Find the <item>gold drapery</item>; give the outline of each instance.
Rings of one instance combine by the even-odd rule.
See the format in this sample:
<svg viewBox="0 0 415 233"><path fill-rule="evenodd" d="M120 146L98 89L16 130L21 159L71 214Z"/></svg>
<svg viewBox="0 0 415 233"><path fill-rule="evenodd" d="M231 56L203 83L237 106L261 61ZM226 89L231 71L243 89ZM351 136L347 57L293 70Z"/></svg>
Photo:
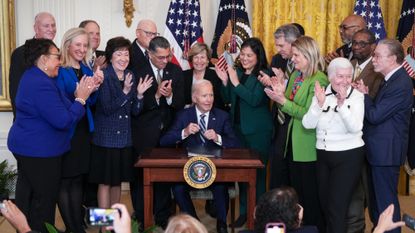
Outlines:
<svg viewBox="0 0 415 233"><path fill-rule="evenodd" d="M344 18L353 13L355 0L258 0L253 1L253 24L252 22L253 35L261 39L267 52L268 58L276 53L273 34L276 28L284 24L295 22L301 24L305 30L305 34L314 38L318 43L323 55L333 50L342 44L338 28ZM403 0L379 0L384 18L385 27L389 38L395 38L401 9Z"/></svg>

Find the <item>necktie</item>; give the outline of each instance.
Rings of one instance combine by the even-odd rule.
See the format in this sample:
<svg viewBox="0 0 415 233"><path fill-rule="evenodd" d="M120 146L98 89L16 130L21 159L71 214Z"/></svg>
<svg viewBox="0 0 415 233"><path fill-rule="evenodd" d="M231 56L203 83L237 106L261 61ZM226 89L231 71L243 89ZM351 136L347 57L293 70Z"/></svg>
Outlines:
<svg viewBox="0 0 415 233"><path fill-rule="evenodd" d="M201 114L200 116L199 125L200 130L199 133L200 133L199 136L203 144L204 144L206 140L205 140L204 136L203 136L206 130L206 124L204 119L206 115L205 114Z"/></svg>
<svg viewBox="0 0 415 233"><path fill-rule="evenodd" d="M361 70L360 66L357 65L357 69L356 67L354 74L353 81L357 80L357 79L360 75L362 71L362 68Z"/></svg>
<svg viewBox="0 0 415 233"><path fill-rule="evenodd" d="M159 85L162 79L161 72L161 70L160 69L157 69L157 75L156 80Z"/></svg>
<svg viewBox="0 0 415 233"><path fill-rule="evenodd" d="M285 74L285 77L288 81L290 78L290 77L294 70L294 65L292 61L288 59L287 64L284 74ZM285 114L278 108L276 104L273 105L277 108L277 120L279 123L279 124L283 125L285 121ZM288 82L287 83L288 85Z"/></svg>
<svg viewBox="0 0 415 233"><path fill-rule="evenodd" d="M94 53L91 58L90 62L90 66L93 67L95 63L96 57L95 53Z"/></svg>

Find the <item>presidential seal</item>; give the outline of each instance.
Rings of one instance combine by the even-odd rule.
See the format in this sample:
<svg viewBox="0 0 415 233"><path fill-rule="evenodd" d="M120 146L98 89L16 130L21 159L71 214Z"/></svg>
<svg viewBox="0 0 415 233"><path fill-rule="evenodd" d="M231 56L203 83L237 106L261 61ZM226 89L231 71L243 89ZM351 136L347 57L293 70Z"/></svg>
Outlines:
<svg viewBox="0 0 415 233"><path fill-rule="evenodd" d="M201 189L209 187L214 181L216 177L216 168L214 163L208 158L201 156L195 156L188 160L184 166L183 171L184 178L187 183L192 187L197 189Z"/></svg>

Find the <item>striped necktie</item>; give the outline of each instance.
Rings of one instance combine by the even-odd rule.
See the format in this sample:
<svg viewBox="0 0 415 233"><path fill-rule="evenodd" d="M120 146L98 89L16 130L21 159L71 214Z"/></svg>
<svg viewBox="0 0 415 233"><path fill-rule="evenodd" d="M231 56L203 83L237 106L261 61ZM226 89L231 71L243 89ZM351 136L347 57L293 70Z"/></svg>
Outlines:
<svg viewBox="0 0 415 233"><path fill-rule="evenodd" d="M206 123L204 119L206 115L204 114L202 114L200 115L199 126L200 129L199 134L200 132L199 136L203 144L207 141L206 140L204 136L204 134L206 130Z"/></svg>
<svg viewBox="0 0 415 233"><path fill-rule="evenodd" d="M157 69L157 75L156 80L159 85L162 79L161 73L161 69Z"/></svg>

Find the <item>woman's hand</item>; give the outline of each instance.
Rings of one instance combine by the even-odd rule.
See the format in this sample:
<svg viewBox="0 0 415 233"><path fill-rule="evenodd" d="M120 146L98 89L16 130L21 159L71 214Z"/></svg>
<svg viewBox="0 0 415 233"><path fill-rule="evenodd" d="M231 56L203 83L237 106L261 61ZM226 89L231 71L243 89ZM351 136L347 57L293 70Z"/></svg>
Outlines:
<svg viewBox="0 0 415 233"><path fill-rule="evenodd" d="M347 87L341 86L340 86L338 91L337 92L336 96L337 100L337 106L340 107L342 106L344 102L347 97Z"/></svg>
<svg viewBox="0 0 415 233"><path fill-rule="evenodd" d="M273 67L271 68L273 72L275 75L275 77L285 79L285 75L284 71L281 70L283 69Z"/></svg>
<svg viewBox="0 0 415 233"><path fill-rule="evenodd" d="M232 85L236 87L240 83L236 71L234 67L228 65L227 67L228 67L227 71L229 75L229 80L231 81Z"/></svg>
<svg viewBox="0 0 415 233"><path fill-rule="evenodd" d="M80 98L85 101L89 98L90 94L95 91L97 87L94 79L85 75L81 78L81 79L77 84L77 86L74 95L76 98Z"/></svg>
<svg viewBox="0 0 415 233"><path fill-rule="evenodd" d="M317 99L319 107L322 108L324 104L326 96L325 93L325 88L320 86L319 82L317 81L315 81L315 85L314 92L315 90L315 95Z"/></svg>
<svg viewBox="0 0 415 233"><path fill-rule="evenodd" d="M100 68L100 66L98 66L94 73L93 77L95 84L97 87L97 88L101 85L104 80L104 77L103 72Z"/></svg>
<svg viewBox="0 0 415 233"><path fill-rule="evenodd" d="M226 86L228 81L228 75L226 71L222 68L222 70L216 63L215 65L215 71L217 75L222 82L224 86Z"/></svg>
<svg viewBox="0 0 415 233"><path fill-rule="evenodd" d="M264 89L265 92L269 98L282 105L284 105L286 101L285 94L285 85L281 79L279 78L273 78L275 77L271 78L271 86Z"/></svg>
<svg viewBox="0 0 415 233"><path fill-rule="evenodd" d="M405 222L401 221L397 222L393 222L394 205L392 204L385 209L379 217L378 223L376 227L373 232L374 233L383 233L383 232L392 230L398 227L406 225L405 224Z"/></svg>
<svg viewBox="0 0 415 233"><path fill-rule="evenodd" d="M143 98L143 95L146 90L152 86L152 82L153 78L148 75L146 75L144 79L142 78L139 79L139 82L137 88L137 96L139 99Z"/></svg>
<svg viewBox="0 0 415 233"><path fill-rule="evenodd" d="M131 90L133 83L132 74L130 73L128 73L125 77L123 91L123 92L126 96Z"/></svg>
<svg viewBox="0 0 415 233"><path fill-rule="evenodd" d="M257 78L261 83L263 86L271 86L271 77L269 75L262 71L259 71L260 75Z"/></svg>
<svg viewBox="0 0 415 233"><path fill-rule="evenodd" d="M16 229L18 233L25 233L31 231L31 229L24 214L21 211L14 203L8 200L4 200L2 203L5 207L0 209L2 214L12 226Z"/></svg>

